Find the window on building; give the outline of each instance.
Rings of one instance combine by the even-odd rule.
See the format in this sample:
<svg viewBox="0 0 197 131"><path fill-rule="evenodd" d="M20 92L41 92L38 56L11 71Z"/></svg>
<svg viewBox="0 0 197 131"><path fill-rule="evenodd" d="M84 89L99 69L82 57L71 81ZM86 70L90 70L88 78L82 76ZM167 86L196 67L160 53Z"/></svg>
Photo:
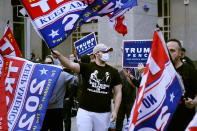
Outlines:
<svg viewBox="0 0 197 131"><path fill-rule="evenodd" d="M18 0L11 0L11 3L13 6L20 5L20 1Z"/></svg>
<svg viewBox="0 0 197 131"><path fill-rule="evenodd" d="M170 0L158 0L158 23L161 28L162 33L163 31L164 39L166 40L170 39Z"/></svg>
<svg viewBox="0 0 197 131"><path fill-rule="evenodd" d="M14 5L13 8L13 33L17 43L22 54L24 57L25 49L25 42L24 37L25 39L24 34L25 36L24 31L24 17L18 15L18 11L23 7L19 5Z"/></svg>

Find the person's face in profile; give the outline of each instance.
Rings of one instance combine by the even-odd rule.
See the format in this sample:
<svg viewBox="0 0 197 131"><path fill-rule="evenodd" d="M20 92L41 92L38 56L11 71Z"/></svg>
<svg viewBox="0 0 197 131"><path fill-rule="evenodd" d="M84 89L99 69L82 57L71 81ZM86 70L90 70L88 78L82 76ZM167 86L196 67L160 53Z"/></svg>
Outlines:
<svg viewBox="0 0 197 131"><path fill-rule="evenodd" d="M177 42L171 41L167 43L167 47L168 49L173 62L176 63L181 57L181 50Z"/></svg>

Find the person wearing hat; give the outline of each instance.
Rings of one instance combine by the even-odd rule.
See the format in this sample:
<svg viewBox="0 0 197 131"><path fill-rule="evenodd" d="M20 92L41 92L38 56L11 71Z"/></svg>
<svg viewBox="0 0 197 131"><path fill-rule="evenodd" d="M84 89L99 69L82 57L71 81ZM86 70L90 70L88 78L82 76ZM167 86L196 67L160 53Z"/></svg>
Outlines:
<svg viewBox="0 0 197 131"><path fill-rule="evenodd" d="M77 123L78 131L107 131L110 123L115 121L117 117L117 113L120 105L122 96L122 92L121 90L122 86L120 76L117 70L106 63L109 59L109 52L113 51L113 48L109 48L104 44L100 43L95 46L93 50L93 54L95 55L95 62L91 63L76 63L69 61L69 59L65 57L60 53L57 51L53 51L54 54L56 54L62 65L66 67L71 69L73 71L82 75L83 82L82 93L81 97L79 99L79 108L77 114ZM111 103L112 93L114 97L114 108L112 112L111 110Z"/></svg>

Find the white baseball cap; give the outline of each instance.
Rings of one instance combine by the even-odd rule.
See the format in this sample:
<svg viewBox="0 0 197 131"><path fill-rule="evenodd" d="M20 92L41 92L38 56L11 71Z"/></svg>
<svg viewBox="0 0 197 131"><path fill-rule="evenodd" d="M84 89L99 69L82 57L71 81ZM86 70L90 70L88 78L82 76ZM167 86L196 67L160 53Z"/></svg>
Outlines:
<svg viewBox="0 0 197 131"><path fill-rule="evenodd" d="M109 47L108 47L104 44L102 43L100 43L96 45L93 50L93 54L97 53L99 51L106 52L113 51L113 48Z"/></svg>

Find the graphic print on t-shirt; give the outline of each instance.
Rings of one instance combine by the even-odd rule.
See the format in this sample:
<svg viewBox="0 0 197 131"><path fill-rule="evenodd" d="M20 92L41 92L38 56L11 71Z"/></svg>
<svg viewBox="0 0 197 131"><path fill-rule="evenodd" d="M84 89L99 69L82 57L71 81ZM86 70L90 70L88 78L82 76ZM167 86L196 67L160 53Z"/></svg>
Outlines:
<svg viewBox="0 0 197 131"><path fill-rule="evenodd" d="M108 94L109 92L107 90L108 87L109 89L110 85L110 74L109 72L105 72L104 77L103 75L102 79L99 79L98 76L98 72L99 74L98 70L96 70L92 73L91 73L89 81L89 85L90 84L92 88L88 88L87 90L91 92L94 92L102 94Z"/></svg>

